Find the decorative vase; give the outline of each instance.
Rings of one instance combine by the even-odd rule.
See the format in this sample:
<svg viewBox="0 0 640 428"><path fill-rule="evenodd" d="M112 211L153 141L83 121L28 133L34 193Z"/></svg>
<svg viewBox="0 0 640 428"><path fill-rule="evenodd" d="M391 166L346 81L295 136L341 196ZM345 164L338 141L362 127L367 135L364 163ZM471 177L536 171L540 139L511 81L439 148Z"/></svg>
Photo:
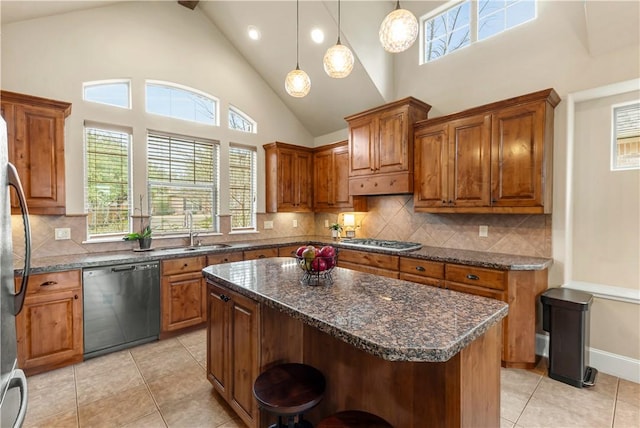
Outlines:
<svg viewBox="0 0 640 428"><path fill-rule="evenodd" d="M332 238L338 238L339 236L339 231L337 230L333 229L331 230Z"/></svg>
<svg viewBox="0 0 640 428"><path fill-rule="evenodd" d="M138 240L140 249L149 249L151 246L152 239L151 237L148 237L144 238L139 238Z"/></svg>

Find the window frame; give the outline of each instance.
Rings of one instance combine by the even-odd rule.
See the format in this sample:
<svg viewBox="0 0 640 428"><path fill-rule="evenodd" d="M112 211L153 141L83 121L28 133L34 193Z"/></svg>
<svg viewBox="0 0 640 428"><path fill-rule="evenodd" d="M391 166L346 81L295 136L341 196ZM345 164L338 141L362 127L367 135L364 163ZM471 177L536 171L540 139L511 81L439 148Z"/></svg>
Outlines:
<svg viewBox="0 0 640 428"><path fill-rule="evenodd" d="M191 230L200 233L219 233L220 197L220 142L216 140L197 137L155 130L147 130L146 142L147 146L146 166L147 174L146 184L148 205L151 212L151 224L155 234L163 236L180 235L189 231L189 226L187 223L187 211L194 212L184 209L181 215L184 216L183 226L169 230L157 228L157 218L161 216L153 212L154 207L152 193L155 186L163 186L171 188L211 189L211 228L207 229L192 227ZM149 160L150 151L149 148L150 144L149 141L152 136L158 138L163 138L181 140L184 142L194 142L194 147L196 143L211 145L213 151L212 158L212 180L210 183L206 182L196 182L194 177L194 183L184 181L181 185L171 181L153 180L149 172L151 164ZM196 224L197 219L193 219L193 224ZM194 165L194 174L197 166L198 165Z"/></svg>
<svg viewBox="0 0 640 428"><path fill-rule="evenodd" d="M157 80L146 79L144 86L144 93L145 103L144 110L146 114L177 120L183 122L194 123L200 125L211 127L220 126L220 102L219 98L200 90L188 86L173 82ZM161 86L190 93L197 96L210 100L213 104L213 113L214 117L212 123L207 123L195 120L187 119L175 116L149 111L148 104L149 103L148 90L149 85Z"/></svg>
<svg viewBox="0 0 640 428"><path fill-rule="evenodd" d="M83 82L82 87L82 97L83 101L94 104L106 106L119 108L127 110L132 110L132 102L131 79L105 79L107 80L102 80ZM125 83L127 86L127 105L125 106L120 105L116 104L107 103L91 100L86 98L86 89L89 87L105 86L106 85L118 84L119 83Z"/></svg>
<svg viewBox="0 0 640 428"><path fill-rule="evenodd" d="M231 233L236 232L257 231L257 147L234 143L230 143L229 148L229 212L231 216L230 229ZM233 149L240 150L245 150L251 152L252 156L250 174L251 187L250 192L252 199L250 210L251 226L235 227L233 225L232 196L231 167L232 169L231 152Z"/></svg>
<svg viewBox="0 0 640 428"><path fill-rule="evenodd" d="M610 151L611 155L610 164L610 170L614 172L636 170L640 169L640 160L638 165L624 166L618 166L618 155L617 110L630 106L637 106L637 110L640 110L640 99L638 100L630 101L611 105L611 142ZM638 132L638 136L640 136L640 132ZM640 141L636 144L640 145Z"/></svg>
<svg viewBox="0 0 640 428"><path fill-rule="evenodd" d="M86 225L86 235L88 241L94 241L108 239L115 237L119 239L127 234L131 232L133 226L132 219L132 213L133 175L132 167L133 137L133 131L131 128L120 126L90 121L85 121L83 125L84 153L84 203L88 218ZM103 233L90 233L91 228L89 218L93 210L90 205L89 162L89 158L90 154L88 144L89 144L87 130L94 129L106 132L122 133L127 135L127 164L126 168L127 174L127 210L126 214L127 218L126 222L127 226L126 230Z"/></svg>
<svg viewBox="0 0 640 428"><path fill-rule="evenodd" d="M232 127L230 123L229 124L229 129L251 134L257 134L257 123L255 120L238 108L232 105L229 105L228 114L228 123L231 122L231 115L234 114L241 117L243 120L251 124L251 131L246 131L242 129Z"/></svg>

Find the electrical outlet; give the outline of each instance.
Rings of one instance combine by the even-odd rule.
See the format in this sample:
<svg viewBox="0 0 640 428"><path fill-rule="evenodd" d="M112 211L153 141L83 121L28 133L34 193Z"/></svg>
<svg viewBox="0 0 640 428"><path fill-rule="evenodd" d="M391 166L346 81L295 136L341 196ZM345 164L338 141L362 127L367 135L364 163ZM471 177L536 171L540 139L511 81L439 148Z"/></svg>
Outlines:
<svg viewBox="0 0 640 428"><path fill-rule="evenodd" d="M296 228L298 227L298 223L297 219L294 219L293 222L293 227Z"/></svg>
<svg viewBox="0 0 640 428"><path fill-rule="evenodd" d="M488 237L488 226L486 225L480 225L479 228L479 236L482 237Z"/></svg>
<svg viewBox="0 0 640 428"><path fill-rule="evenodd" d="M266 229L273 229L273 221L264 221L263 228Z"/></svg>
<svg viewBox="0 0 640 428"><path fill-rule="evenodd" d="M327 219L325 219L324 223L324 227L327 228L329 227L329 220Z"/></svg>
<svg viewBox="0 0 640 428"><path fill-rule="evenodd" d="M69 240L70 238L70 228L55 228L55 240Z"/></svg>

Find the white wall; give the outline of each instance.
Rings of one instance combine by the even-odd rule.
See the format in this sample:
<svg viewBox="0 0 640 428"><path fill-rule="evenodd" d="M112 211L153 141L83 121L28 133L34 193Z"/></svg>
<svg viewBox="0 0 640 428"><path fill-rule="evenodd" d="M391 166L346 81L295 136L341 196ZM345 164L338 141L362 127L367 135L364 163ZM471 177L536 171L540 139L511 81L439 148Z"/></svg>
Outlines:
<svg viewBox="0 0 640 428"><path fill-rule="evenodd" d="M258 146L259 189L264 189L264 166L262 145L276 140L309 146L313 146L313 138L255 71L246 62L202 13L184 8L176 2L125 2L111 6L9 24L2 27L1 88L8 90L71 102L72 112L66 123L66 143L65 147L67 194L67 214L84 214L83 187L83 121L91 120L133 127L134 195L147 193L144 187L146 168L135 168L145 164L145 145L137 143L145 140L147 129L172 131L221 141L221 172L227 169L228 144L234 142ZM201 90L221 99L220 127L210 128L144 114L144 79L171 81ZM113 78L132 79L134 111L92 105L82 101L82 82ZM229 104L233 104L258 122L258 134L254 135L227 130L226 121ZM225 214L228 206L227 176L221 173L221 214ZM264 211L264 191L259 191L258 211Z"/></svg>

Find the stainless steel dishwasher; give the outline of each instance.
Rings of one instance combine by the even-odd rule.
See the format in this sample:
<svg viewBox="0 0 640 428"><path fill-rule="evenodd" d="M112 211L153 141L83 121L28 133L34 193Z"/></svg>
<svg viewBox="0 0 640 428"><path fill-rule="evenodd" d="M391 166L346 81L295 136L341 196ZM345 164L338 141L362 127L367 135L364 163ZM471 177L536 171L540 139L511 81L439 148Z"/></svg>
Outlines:
<svg viewBox="0 0 640 428"><path fill-rule="evenodd" d="M159 262L155 261L83 269L84 327L84 358L90 358L158 339L160 326L160 289Z"/></svg>

